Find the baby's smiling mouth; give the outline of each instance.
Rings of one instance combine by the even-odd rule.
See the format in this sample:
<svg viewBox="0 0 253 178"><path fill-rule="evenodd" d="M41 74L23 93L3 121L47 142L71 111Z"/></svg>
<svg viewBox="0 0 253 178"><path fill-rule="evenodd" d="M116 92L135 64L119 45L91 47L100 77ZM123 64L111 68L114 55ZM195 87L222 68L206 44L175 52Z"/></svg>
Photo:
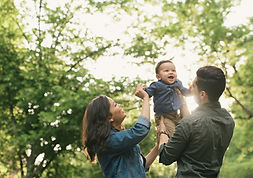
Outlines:
<svg viewBox="0 0 253 178"><path fill-rule="evenodd" d="M167 78L171 79L174 79L174 76L170 76Z"/></svg>

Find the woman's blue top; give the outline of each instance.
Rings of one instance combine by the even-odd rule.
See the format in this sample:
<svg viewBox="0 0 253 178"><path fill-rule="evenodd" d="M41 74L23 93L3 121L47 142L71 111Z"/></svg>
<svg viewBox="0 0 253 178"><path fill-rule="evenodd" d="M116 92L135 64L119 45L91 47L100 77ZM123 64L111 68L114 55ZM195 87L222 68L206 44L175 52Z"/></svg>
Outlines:
<svg viewBox="0 0 253 178"><path fill-rule="evenodd" d="M118 177L127 178L145 178L145 165L144 167L146 161L144 156L142 156L138 143L142 141L148 133L151 125L150 120L143 116L140 116L137 121L132 128L126 130L120 131L115 129L111 129L109 137L107 143L107 149L105 152L98 154L98 160L101 167L103 173L106 178L120 178Z"/></svg>

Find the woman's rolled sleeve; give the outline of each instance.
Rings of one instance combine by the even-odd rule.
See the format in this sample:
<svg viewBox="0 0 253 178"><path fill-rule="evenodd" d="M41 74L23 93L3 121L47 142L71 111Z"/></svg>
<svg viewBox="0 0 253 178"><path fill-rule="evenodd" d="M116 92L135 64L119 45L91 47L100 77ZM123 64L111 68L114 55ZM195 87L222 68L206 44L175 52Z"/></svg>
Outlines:
<svg viewBox="0 0 253 178"><path fill-rule="evenodd" d="M137 125L137 123L140 124L144 125L145 126L149 129L150 129L151 123L149 119L148 119L144 116L140 115L136 123Z"/></svg>
<svg viewBox="0 0 253 178"><path fill-rule="evenodd" d="M151 124L149 119L148 119L144 116L139 116L139 117L133 127L129 129L121 131L111 131L107 146L109 147L111 151L120 153L121 152L125 151L134 146L144 139L149 132Z"/></svg>

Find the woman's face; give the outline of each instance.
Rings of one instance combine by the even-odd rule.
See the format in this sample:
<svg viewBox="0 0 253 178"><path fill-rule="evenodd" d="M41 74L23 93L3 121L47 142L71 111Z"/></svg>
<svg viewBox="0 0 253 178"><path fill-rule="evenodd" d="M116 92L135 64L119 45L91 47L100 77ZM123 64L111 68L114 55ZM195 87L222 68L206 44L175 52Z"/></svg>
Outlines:
<svg viewBox="0 0 253 178"><path fill-rule="evenodd" d="M116 126L117 125L121 125L121 124L126 116L126 114L122 108L121 108L120 104L115 103L111 98L108 98L110 105L110 112L112 115L110 120L112 123L112 124Z"/></svg>

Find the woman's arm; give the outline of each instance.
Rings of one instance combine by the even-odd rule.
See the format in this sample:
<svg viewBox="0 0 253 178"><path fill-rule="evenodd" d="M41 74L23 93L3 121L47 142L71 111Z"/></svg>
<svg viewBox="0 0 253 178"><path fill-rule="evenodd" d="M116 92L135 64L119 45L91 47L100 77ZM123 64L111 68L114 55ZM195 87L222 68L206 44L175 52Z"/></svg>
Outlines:
<svg viewBox="0 0 253 178"><path fill-rule="evenodd" d="M145 158L146 158L146 162L145 169L147 170L151 165L154 161L158 155L159 154L158 150L159 148L159 144L157 143L152 149L149 153Z"/></svg>
<svg viewBox="0 0 253 178"><path fill-rule="evenodd" d="M143 84L138 84L136 90L135 95L140 98L143 99L141 114L142 115L149 119L150 121L150 109L149 100L149 96L145 90L145 85Z"/></svg>
<svg viewBox="0 0 253 178"><path fill-rule="evenodd" d="M141 84L138 84L137 86L135 95L143 99L141 115L145 116L146 118L150 119L150 109L149 100L149 96L145 90L145 85ZM159 146L158 141L159 141L157 137L157 142L156 144L145 158L146 158L146 162L145 169L148 169L158 155L158 150Z"/></svg>
<svg viewBox="0 0 253 178"><path fill-rule="evenodd" d="M159 153L158 151L159 149L159 140L160 142L159 137L157 133L156 138L156 144L145 158L146 158L146 162L145 169L147 170L155 160Z"/></svg>
<svg viewBox="0 0 253 178"><path fill-rule="evenodd" d="M111 151L120 153L121 152L127 150L140 142L145 138L148 133L149 132L151 123L150 122L150 111L149 98L148 94L144 91L145 87L146 86L142 84L138 84L136 88L136 93L134 94L143 100L141 114L138 119L134 126L129 129L118 132L116 132L110 135L110 137L108 141L108 147L109 147Z"/></svg>

